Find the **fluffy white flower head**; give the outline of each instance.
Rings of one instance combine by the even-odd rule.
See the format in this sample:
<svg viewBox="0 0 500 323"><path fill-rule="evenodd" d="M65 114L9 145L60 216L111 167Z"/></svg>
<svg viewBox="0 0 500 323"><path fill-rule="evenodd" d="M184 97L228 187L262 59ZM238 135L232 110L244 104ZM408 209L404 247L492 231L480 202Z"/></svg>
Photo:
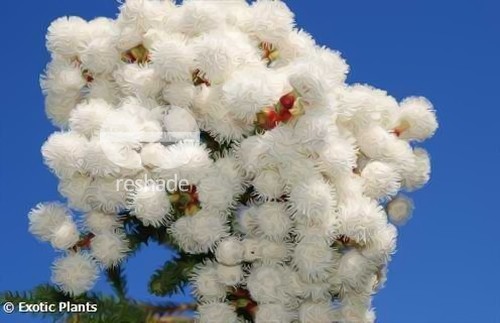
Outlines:
<svg viewBox="0 0 500 323"><path fill-rule="evenodd" d="M73 296L79 295L91 289L94 285L96 281L98 273L97 263L87 254L79 253L72 253L56 260L53 265L52 280L61 290Z"/></svg>
<svg viewBox="0 0 500 323"><path fill-rule="evenodd" d="M101 232L93 237L90 244L92 256L96 259L106 267L111 267L117 264L125 257L126 253L129 249L128 246L128 242L123 234L119 232Z"/></svg>
<svg viewBox="0 0 500 323"><path fill-rule="evenodd" d="M41 203L31 210L28 216L29 218L29 231L43 241L47 241L51 239L54 232L57 229L66 222L71 220L71 216L68 209L61 204L56 202L50 203Z"/></svg>
<svg viewBox="0 0 500 323"><path fill-rule="evenodd" d="M131 204L134 215L142 221L146 225L151 225L155 227L158 227L165 223L166 220L171 209L171 204L168 198L167 193L163 190L159 190L155 184L150 184L144 186L136 191L132 198Z"/></svg>

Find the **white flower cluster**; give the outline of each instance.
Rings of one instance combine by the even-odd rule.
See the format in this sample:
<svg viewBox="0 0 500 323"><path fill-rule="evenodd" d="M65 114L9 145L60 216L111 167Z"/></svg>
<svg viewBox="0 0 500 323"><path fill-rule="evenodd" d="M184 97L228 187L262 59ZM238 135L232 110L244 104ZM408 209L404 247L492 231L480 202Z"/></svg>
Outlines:
<svg viewBox="0 0 500 323"><path fill-rule="evenodd" d="M55 263L53 280L65 291L76 295L90 289L98 274L96 261L108 267L122 260L128 249L117 213L126 210L146 225L166 227L185 253L213 253L215 258L196 267L192 275L193 290L199 302L199 322L238 322L237 311L247 311L258 322L374 322L370 296L384 283L387 264L395 248L397 231L393 224L403 224L414 207L409 199L397 195L400 190L412 191L421 187L429 180L430 160L425 150L414 145L432 136L438 126L431 102L421 97L412 97L399 102L384 91L363 84L346 85L348 66L339 53L318 45L308 33L295 27L293 14L282 1L260 0L248 4L243 0L185 0L181 6L167 0L126 0L117 19L98 18L89 22L77 17L62 17L51 24L46 41L53 58L42 80L48 117L62 130L51 135L41 150L46 163L60 179L59 190L73 209L84 213L86 227L91 233L89 254L78 250L82 240L68 210L59 204L41 204L30 213L30 231L59 249L74 250ZM156 190L153 184L134 189L131 195L116 180L135 179L145 176L156 179L186 178L191 186L189 195ZM221 146L230 146L226 151L177 135L168 144L162 141L163 133L195 129L191 115L201 130ZM184 201L178 218L180 201Z"/></svg>

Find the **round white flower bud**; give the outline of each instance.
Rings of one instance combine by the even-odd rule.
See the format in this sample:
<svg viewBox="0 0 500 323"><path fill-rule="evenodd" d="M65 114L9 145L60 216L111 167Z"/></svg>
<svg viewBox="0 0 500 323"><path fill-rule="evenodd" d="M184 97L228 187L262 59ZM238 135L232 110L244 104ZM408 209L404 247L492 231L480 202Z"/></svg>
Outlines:
<svg viewBox="0 0 500 323"><path fill-rule="evenodd" d="M400 225L404 225L411 217L414 207L413 202L407 197L403 195L399 195L387 204L387 212L390 220L395 224Z"/></svg>
<svg viewBox="0 0 500 323"><path fill-rule="evenodd" d="M233 266L242 262L243 259L244 249L242 242L235 238L230 238L222 240L218 245L215 255L218 262L227 266Z"/></svg>

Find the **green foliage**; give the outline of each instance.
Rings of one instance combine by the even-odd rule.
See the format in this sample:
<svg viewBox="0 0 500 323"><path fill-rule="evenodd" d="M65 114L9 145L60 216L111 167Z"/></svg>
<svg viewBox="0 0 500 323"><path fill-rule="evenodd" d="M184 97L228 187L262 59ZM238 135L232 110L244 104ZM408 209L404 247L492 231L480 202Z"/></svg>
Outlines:
<svg viewBox="0 0 500 323"><path fill-rule="evenodd" d="M89 302L97 304L97 311L94 313L84 313L74 314L68 317L68 321L79 322L90 322L94 323L119 322L126 323L141 322L145 322L148 315L148 309L133 301L122 300L108 296L102 295L92 295L86 299Z"/></svg>
<svg viewBox="0 0 500 323"><path fill-rule="evenodd" d="M167 262L159 269L152 276L149 283L149 290L152 294L160 296L169 296L176 293L181 292L187 283L189 278L189 275L193 268L203 260L200 256L196 256L185 254L179 254L181 255L177 258Z"/></svg>
<svg viewBox="0 0 500 323"><path fill-rule="evenodd" d="M75 297L71 297L63 293L53 286L46 284L35 287L32 291L24 292L6 292L0 296L0 303L11 302L17 305L21 302L31 303L29 304L42 303L57 304L61 302L82 303L88 302L97 305L98 312L94 313L89 313L67 314L63 312L45 313L39 313L45 316L51 316L55 319L63 321L94 322L116 322L131 322L144 321L149 313L146 310L133 302L125 302L113 297L95 294L85 294Z"/></svg>
<svg viewBox="0 0 500 323"><path fill-rule="evenodd" d="M152 241L165 246L175 251L179 250L173 238L168 234L167 230L163 227L157 228L150 226L146 226L139 220L133 216L127 215L125 218L125 228L130 249L134 252L138 250L142 244L148 245Z"/></svg>
<svg viewBox="0 0 500 323"><path fill-rule="evenodd" d="M88 293L74 297L69 296L50 284L39 285L30 291L22 292L7 292L0 294L0 303L11 302L17 305L22 301L30 304L39 303L58 304L62 302L97 304L97 312L93 313L36 313L42 316L51 316L55 321L70 322L88 322L95 323L116 322L125 323L146 322L150 323L159 322L165 322L165 317L169 317L167 322L178 323L193 322L192 318L188 316L182 316L188 311L191 317L195 304L177 304L168 302L160 304L141 303L127 297L127 285L122 264L105 270L106 277L116 296ZM151 277L150 290L157 295L171 295L182 290L188 281L189 273L196 264L202 262L205 256L193 256L180 253L172 262L168 262ZM128 212L124 212L120 215L124 223L125 230L129 243L131 253L138 251L142 245L154 242L169 248L174 252L179 252L177 247L165 228L156 228L144 225L136 218L128 214Z"/></svg>
<svg viewBox="0 0 500 323"><path fill-rule="evenodd" d="M59 302L84 303L97 304L97 311L94 313L70 313L70 314L58 312L52 313L40 313L40 315L47 316L51 316L55 321L88 323L98 323L117 322L124 323L147 322L159 322L159 318L164 317L169 317L171 322L181 323L192 322L192 318L185 316L172 316L175 314L184 314L195 309L195 305L191 304L179 304L168 302L158 304L142 303L127 299L114 297L100 294L89 293L73 298L61 292L51 285L45 284L35 287L32 291L26 292L7 292L0 295L0 303L11 302L17 305L19 302L34 303L41 303L46 302L50 304L58 304ZM117 275L118 271L112 274Z"/></svg>
<svg viewBox="0 0 500 323"><path fill-rule="evenodd" d="M14 292L8 291L0 294L0 303L11 302L17 305L21 302L32 303L56 303L68 301L74 301L71 297L63 293L58 290L53 286L47 284L43 284L37 286L30 291L22 292ZM41 313L46 316L52 314L55 318L63 316L61 313L49 313L45 314Z"/></svg>
<svg viewBox="0 0 500 323"><path fill-rule="evenodd" d="M200 141L205 144L210 153L210 157L211 156L213 160L215 157L225 153L233 148L233 142L220 142L209 133L205 131L201 131L200 134Z"/></svg>
<svg viewBox="0 0 500 323"><path fill-rule="evenodd" d="M108 268L106 271L106 276L108 282L115 292L119 299L124 300L126 299L127 286L126 282L126 278L124 274L124 271L121 265L116 265L118 266Z"/></svg>

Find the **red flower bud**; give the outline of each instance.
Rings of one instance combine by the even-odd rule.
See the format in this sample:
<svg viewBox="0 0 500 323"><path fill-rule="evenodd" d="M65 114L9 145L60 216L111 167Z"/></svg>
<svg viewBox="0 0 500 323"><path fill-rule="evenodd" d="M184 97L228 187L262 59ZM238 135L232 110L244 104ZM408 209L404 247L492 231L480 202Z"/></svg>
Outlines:
<svg viewBox="0 0 500 323"><path fill-rule="evenodd" d="M293 116L289 109L282 109L280 112L279 117L279 121L287 123L285 122L289 121Z"/></svg>
<svg viewBox="0 0 500 323"><path fill-rule="evenodd" d="M280 99L280 103L283 108L288 110L293 108L296 98L294 92L290 92L290 93L283 95Z"/></svg>
<svg viewBox="0 0 500 323"><path fill-rule="evenodd" d="M257 124L262 128L266 130L269 130L274 128L280 120L278 113L274 110L270 108L267 108L262 111L258 113L257 114Z"/></svg>

